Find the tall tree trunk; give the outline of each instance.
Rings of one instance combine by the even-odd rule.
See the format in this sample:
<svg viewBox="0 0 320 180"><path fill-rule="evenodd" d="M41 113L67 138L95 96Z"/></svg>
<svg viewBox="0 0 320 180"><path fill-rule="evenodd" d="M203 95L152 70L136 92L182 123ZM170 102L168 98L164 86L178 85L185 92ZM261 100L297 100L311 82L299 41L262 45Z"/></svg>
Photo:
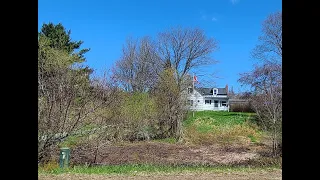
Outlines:
<svg viewBox="0 0 320 180"><path fill-rule="evenodd" d="M276 157L277 155L277 143L278 145L277 141L277 137L276 133L277 133L275 121L274 120L274 124L273 139L273 156Z"/></svg>

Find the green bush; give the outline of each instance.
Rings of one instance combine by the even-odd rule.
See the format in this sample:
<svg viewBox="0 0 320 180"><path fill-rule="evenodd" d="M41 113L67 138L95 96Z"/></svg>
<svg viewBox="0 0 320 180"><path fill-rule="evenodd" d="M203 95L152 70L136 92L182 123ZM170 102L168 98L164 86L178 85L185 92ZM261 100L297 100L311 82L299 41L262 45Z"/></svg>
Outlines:
<svg viewBox="0 0 320 180"><path fill-rule="evenodd" d="M122 102L120 113L120 120L126 124L129 132L130 132L128 136L129 140L141 140L153 138L156 134L156 117L157 113L155 104L155 100L147 93L133 93L126 96Z"/></svg>

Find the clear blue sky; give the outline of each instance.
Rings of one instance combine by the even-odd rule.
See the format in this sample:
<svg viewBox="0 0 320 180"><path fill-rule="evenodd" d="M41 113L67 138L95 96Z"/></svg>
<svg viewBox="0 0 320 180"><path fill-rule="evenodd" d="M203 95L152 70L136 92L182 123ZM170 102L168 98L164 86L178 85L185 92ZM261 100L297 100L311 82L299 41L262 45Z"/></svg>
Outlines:
<svg viewBox="0 0 320 180"><path fill-rule="evenodd" d="M246 90L236 81L239 77L239 73L251 70L253 65L256 61L250 58L250 52L258 42L258 38L261 33L261 24L269 14L282 10L282 0L179 0L79 0L75 1L67 0L39 0L38 13L38 31L40 31L42 24L51 22L55 24L62 23L65 28L71 31L71 36L73 40L84 40L82 48L92 48L86 55L87 61L86 63L98 73L106 69L110 69L116 60L120 57L122 47L127 37L132 36L137 38L147 35L154 37L160 32L174 26L191 27L198 27L204 30L205 34L210 37L213 37L219 41L219 50L212 54L213 59L218 59L219 63L202 69L200 74L207 75L214 73L219 77L214 80L217 87L223 87L227 84L237 92ZM200 82L205 77L199 77Z"/></svg>

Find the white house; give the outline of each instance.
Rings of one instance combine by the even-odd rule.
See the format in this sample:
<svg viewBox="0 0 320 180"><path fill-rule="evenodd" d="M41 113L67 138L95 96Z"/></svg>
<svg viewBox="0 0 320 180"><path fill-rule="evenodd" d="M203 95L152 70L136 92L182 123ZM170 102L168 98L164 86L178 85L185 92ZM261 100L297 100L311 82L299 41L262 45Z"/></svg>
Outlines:
<svg viewBox="0 0 320 180"><path fill-rule="evenodd" d="M229 98L227 93L228 91L228 87L227 84L225 88L195 88L193 89L192 87L188 88L188 92L187 97L188 103L187 103L190 110L199 111L205 110L222 111L229 111Z"/></svg>

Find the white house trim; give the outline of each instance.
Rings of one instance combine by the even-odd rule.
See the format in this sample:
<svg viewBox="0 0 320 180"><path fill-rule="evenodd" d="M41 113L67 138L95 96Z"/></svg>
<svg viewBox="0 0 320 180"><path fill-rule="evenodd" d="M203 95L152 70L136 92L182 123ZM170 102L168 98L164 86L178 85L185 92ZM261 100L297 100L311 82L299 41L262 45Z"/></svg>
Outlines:
<svg viewBox="0 0 320 180"><path fill-rule="evenodd" d="M227 90L228 90L227 86L224 88L194 88L192 92L188 87L187 105L190 110L195 111L211 110L214 111L229 111L229 98L227 94Z"/></svg>

